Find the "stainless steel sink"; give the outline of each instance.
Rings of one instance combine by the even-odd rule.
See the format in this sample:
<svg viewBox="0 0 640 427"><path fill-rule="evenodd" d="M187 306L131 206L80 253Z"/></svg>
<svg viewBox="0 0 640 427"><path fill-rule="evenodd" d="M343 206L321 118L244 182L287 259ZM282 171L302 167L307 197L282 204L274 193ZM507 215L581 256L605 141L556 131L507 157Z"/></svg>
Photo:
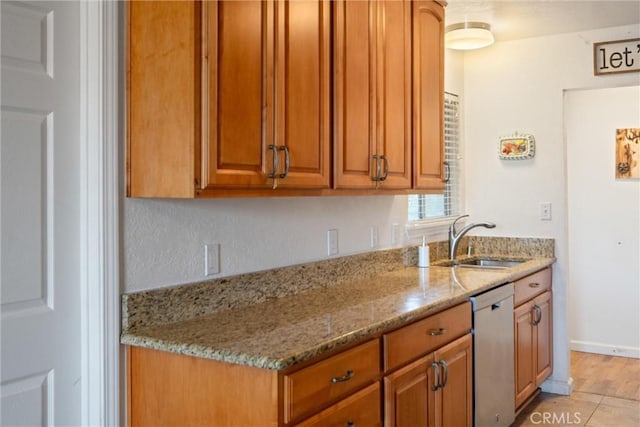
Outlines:
<svg viewBox="0 0 640 427"><path fill-rule="evenodd" d="M445 266L459 268L468 268L491 269L504 269L516 266L526 261L524 260L510 260L500 259L481 258L477 259L473 259L437 262L435 265Z"/></svg>
<svg viewBox="0 0 640 427"><path fill-rule="evenodd" d="M511 260L507 260L485 259L476 259L470 260L460 261L458 265L476 266L483 267L499 267L506 268L516 266L520 264L525 261Z"/></svg>

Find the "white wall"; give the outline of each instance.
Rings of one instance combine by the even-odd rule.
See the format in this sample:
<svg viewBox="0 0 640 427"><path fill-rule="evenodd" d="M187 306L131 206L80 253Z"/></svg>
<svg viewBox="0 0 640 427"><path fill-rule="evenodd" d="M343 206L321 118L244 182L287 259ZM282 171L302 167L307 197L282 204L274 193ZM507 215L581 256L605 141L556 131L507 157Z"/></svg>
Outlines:
<svg viewBox="0 0 640 427"><path fill-rule="evenodd" d="M594 77L593 73L592 42L632 38L640 35L639 26L626 26L599 30L503 42L465 55L464 112L465 119L466 171L466 204L472 220L482 219L495 222L498 226L492 233L517 236L551 237L556 239L556 254L558 261L554 267L554 374L544 387L549 391L568 392L569 372L567 298L567 265L568 261L565 162L563 123L563 91L567 89L612 87L639 84L640 74L633 73ZM521 161L504 161L498 159L498 138L516 132L534 134L536 141L536 155L533 159ZM550 222L538 220L540 202L551 202L553 218Z"/></svg>
<svg viewBox="0 0 640 427"><path fill-rule="evenodd" d="M565 120L567 147L567 166L568 210L570 305L569 316L571 349L600 353L640 357L640 179L615 179L615 128L640 128L640 86L618 88L570 91L565 94Z"/></svg>
<svg viewBox="0 0 640 427"><path fill-rule="evenodd" d="M204 280L204 244L218 242L221 246L221 272L218 277L250 272L323 259L327 257L326 238L327 229L339 229L339 255L370 251L369 227L377 225L379 232L379 248L391 247L391 224L405 224L407 216L406 197L379 196L373 197L274 198L194 200L157 200L125 199L124 210L125 292Z"/></svg>

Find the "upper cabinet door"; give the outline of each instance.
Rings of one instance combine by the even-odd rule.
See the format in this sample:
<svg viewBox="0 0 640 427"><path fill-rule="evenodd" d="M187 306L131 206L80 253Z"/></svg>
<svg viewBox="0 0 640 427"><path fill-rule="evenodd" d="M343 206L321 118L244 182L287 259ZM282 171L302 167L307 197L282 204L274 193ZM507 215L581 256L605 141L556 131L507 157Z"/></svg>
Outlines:
<svg viewBox="0 0 640 427"><path fill-rule="evenodd" d="M334 7L334 87L335 104L334 115L335 137L334 164L335 188L375 188L372 178L375 174L376 163L373 157L376 152L376 118L375 77L376 67L375 28L377 20L375 2L338 0L333 3Z"/></svg>
<svg viewBox="0 0 640 427"><path fill-rule="evenodd" d="M411 6L409 1L391 1L335 1L335 169L336 188L391 188L398 189L411 188Z"/></svg>
<svg viewBox="0 0 640 427"><path fill-rule="evenodd" d="M203 188L225 187L230 188L292 187L297 188L328 188L330 184L330 14L328 2L322 1L232 1L204 2L208 17L206 29L207 41L205 63L208 89L203 93L209 137L203 140Z"/></svg>
<svg viewBox="0 0 640 427"><path fill-rule="evenodd" d="M195 147L200 138L200 25L200 8L197 2L169 2L134 1L126 3L127 15L127 195L133 197L194 197L194 173Z"/></svg>
<svg viewBox="0 0 640 427"><path fill-rule="evenodd" d="M331 13L329 0L310 0L292 1L277 1L276 70L277 81L276 86L276 123L275 144L278 148L280 156L280 166L278 176L278 187L313 188L329 188L331 183L331 120L330 85ZM287 159L290 165L287 170Z"/></svg>
<svg viewBox="0 0 640 427"><path fill-rule="evenodd" d="M413 4L413 120L414 144L413 150L414 162L414 188L421 189L443 191L445 186L444 177L445 172L444 157L444 118L443 114L444 92L444 14L442 6L430 0L415 0Z"/></svg>
<svg viewBox="0 0 640 427"><path fill-rule="evenodd" d="M378 124L377 139L377 153L382 156L382 173L386 175L386 179L380 183L380 188L411 189L412 154L411 149L411 8L411 1L390 0L377 3L377 75L377 120Z"/></svg>
<svg viewBox="0 0 640 427"><path fill-rule="evenodd" d="M273 1L219 1L202 3L204 10L203 110L202 171L202 188L229 187L269 187L269 173L273 172L273 157L269 158L269 146L273 145L274 125L274 34L275 10Z"/></svg>

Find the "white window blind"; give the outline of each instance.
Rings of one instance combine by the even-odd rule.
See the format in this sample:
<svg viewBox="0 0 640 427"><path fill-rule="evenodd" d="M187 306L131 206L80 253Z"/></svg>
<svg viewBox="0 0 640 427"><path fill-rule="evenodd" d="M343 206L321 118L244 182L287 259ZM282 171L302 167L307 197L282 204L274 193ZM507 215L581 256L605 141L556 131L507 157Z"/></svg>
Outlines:
<svg viewBox="0 0 640 427"><path fill-rule="evenodd" d="M446 217L459 215L460 209L460 202L461 196L460 192L459 137L459 102L457 94L445 93L444 106L444 123L445 167L445 171L448 177L443 194L423 195L412 195L408 197L408 220L413 221Z"/></svg>

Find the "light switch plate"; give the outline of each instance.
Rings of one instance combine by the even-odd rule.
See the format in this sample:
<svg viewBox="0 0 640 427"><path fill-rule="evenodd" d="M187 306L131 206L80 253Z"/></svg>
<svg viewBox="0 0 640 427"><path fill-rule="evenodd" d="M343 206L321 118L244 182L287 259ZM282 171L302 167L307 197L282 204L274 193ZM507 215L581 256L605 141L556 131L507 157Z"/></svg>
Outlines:
<svg viewBox="0 0 640 427"><path fill-rule="evenodd" d="M403 239L403 225L398 223L393 223L391 229L391 243L393 246L397 246L401 244Z"/></svg>
<svg viewBox="0 0 640 427"><path fill-rule="evenodd" d="M552 204L549 202L545 202L540 204L540 220L546 221L550 221L552 218Z"/></svg>
<svg viewBox="0 0 640 427"><path fill-rule="evenodd" d="M205 276L209 276L221 273L220 272L220 247L219 243L205 244Z"/></svg>

